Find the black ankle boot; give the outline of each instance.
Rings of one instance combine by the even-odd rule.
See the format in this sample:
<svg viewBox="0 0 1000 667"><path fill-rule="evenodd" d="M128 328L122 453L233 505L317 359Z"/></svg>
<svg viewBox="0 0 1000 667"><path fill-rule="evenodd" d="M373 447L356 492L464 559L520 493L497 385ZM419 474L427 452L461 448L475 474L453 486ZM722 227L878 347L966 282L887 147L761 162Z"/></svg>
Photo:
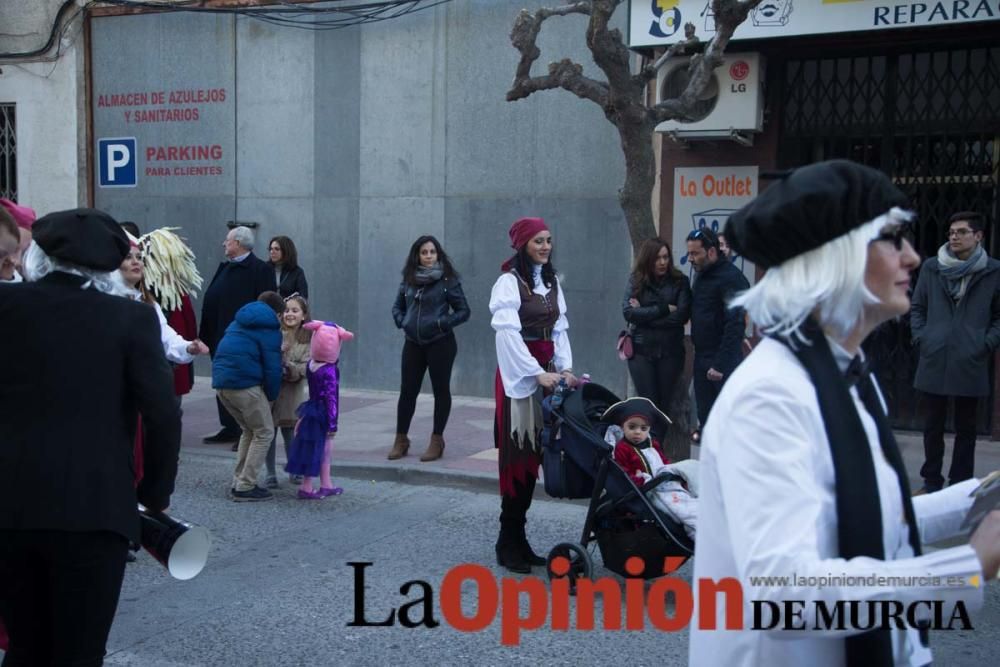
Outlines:
<svg viewBox="0 0 1000 667"><path fill-rule="evenodd" d="M519 552L522 558L529 566L542 566L546 565L547 559L535 553L527 540L525 530L525 525L521 524L518 531Z"/></svg>
<svg viewBox="0 0 1000 667"><path fill-rule="evenodd" d="M516 533L509 528L502 525L495 548L497 563L513 573L526 574L531 573L531 567L524 557L521 552L521 546Z"/></svg>

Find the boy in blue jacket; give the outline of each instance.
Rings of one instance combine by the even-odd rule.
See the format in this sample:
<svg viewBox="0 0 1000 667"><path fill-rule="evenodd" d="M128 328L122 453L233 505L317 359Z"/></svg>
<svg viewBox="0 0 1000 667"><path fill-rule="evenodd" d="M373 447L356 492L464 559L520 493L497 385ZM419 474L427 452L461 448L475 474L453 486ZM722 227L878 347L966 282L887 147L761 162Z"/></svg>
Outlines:
<svg viewBox="0 0 1000 667"><path fill-rule="evenodd" d="M212 385L225 408L233 415L242 430L232 488L232 500L239 502L271 500L273 496L268 490L257 486L257 476L267 454L274 431L270 403L277 399L281 383L282 371L280 319L285 304L279 294L269 291L261 294L257 301L243 306L238 312L219 343L213 358Z"/></svg>

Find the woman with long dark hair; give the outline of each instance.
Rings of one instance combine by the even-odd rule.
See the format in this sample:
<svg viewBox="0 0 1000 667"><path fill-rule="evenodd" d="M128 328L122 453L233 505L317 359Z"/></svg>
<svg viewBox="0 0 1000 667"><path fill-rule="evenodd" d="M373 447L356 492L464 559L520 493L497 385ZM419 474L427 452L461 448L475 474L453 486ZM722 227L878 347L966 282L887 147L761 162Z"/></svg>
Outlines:
<svg viewBox="0 0 1000 667"><path fill-rule="evenodd" d="M419 460L426 462L441 458L445 445L443 434L451 410L450 377L458 346L452 330L469 319L470 310L461 287L459 276L437 239L429 234L418 238L411 247L402 271L403 276L392 311L396 326L404 331L405 336L401 364L401 385L397 411L396 437L387 459L396 460L406 455L410 444L408 432L425 372L429 371L434 398L434 414L433 429L428 447Z"/></svg>
<svg viewBox="0 0 1000 667"><path fill-rule="evenodd" d="M652 401L661 412L670 415L669 406L684 367L685 353L683 343L684 327L690 317L691 291L689 280L674 265L671 248L667 242L658 237L642 241L623 299L623 316L631 327L635 353L628 366L637 394ZM661 439L664 434L658 432L657 437Z"/></svg>
<svg viewBox="0 0 1000 667"><path fill-rule="evenodd" d="M538 388L550 393L563 378L570 387L577 383L572 371L572 353L567 332L566 302L552 263L552 234L541 218L521 218L510 227L509 235L516 254L501 265L502 274L493 286L490 299L491 325L495 331L498 367L495 382L496 413L494 434L498 455L501 501L500 532L495 547L498 564L515 573L528 573L532 565L545 565L545 560L533 551L525 536L526 515L531 503L541 458L540 439L542 420Z"/></svg>
<svg viewBox="0 0 1000 667"><path fill-rule="evenodd" d="M294 294L298 294L308 299L308 285L304 271L298 264L296 247L293 241L287 236L276 236L271 239L268 245L269 255L268 263L275 276L275 289L283 298L287 298Z"/></svg>

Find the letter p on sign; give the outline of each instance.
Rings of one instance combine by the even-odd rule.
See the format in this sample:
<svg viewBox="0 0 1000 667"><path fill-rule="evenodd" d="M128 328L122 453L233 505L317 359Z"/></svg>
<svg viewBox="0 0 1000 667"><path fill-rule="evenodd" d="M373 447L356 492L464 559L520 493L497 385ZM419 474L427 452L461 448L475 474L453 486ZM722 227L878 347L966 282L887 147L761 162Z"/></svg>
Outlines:
<svg viewBox="0 0 1000 667"><path fill-rule="evenodd" d="M136 138L120 138L98 139L98 157L99 183L100 187L135 187L137 183L136 151Z"/></svg>

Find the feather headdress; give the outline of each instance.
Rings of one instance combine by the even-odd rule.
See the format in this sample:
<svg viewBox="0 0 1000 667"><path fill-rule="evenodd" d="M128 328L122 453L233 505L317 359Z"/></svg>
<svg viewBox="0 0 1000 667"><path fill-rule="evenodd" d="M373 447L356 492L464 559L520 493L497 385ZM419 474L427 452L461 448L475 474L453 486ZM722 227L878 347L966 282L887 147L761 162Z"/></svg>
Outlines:
<svg viewBox="0 0 1000 667"><path fill-rule="evenodd" d="M196 267L194 253L174 231L181 228L166 227L154 230L140 237L139 246L143 257L145 286L154 294L158 296L165 313L180 308L182 295L198 296L196 290L202 287L202 279Z"/></svg>

